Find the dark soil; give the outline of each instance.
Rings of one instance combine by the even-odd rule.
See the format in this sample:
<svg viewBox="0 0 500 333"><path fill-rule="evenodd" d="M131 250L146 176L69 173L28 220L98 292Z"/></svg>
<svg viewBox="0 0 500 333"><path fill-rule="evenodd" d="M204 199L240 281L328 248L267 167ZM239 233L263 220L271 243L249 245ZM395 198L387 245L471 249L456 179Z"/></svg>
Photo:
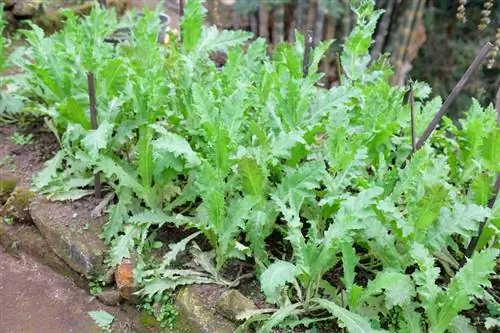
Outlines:
<svg viewBox="0 0 500 333"><path fill-rule="evenodd" d="M34 174L42 169L45 162L55 155L59 148L58 143L54 135L39 124L35 124L26 129L16 125L0 125L0 172L10 172L14 174L18 180L18 185L29 187L31 183L31 179ZM22 145L14 143L12 137L16 132L25 136L32 135L31 141L26 144Z"/></svg>

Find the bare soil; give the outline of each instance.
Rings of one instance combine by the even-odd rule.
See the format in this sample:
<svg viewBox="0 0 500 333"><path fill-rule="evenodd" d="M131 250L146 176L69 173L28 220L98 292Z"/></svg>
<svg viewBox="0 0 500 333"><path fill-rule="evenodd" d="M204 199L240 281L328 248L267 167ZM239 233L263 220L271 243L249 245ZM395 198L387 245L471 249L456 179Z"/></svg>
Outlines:
<svg viewBox="0 0 500 333"><path fill-rule="evenodd" d="M18 180L18 185L29 187L30 185L32 176L43 168L43 164L52 157L53 157L59 148L57 141L54 135L38 124L33 124L28 130L15 125L0 125L0 172L10 172L14 174ZM26 144L22 145L14 143L12 137L16 132L25 136L32 135L31 141Z"/></svg>
<svg viewBox="0 0 500 333"><path fill-rule="evenodd" d="M0 333L46 333L63 332L96 333L102 332L88 315L89 311L103 310L114 315L113 332L125 333L138 331L133 327L137 321L136 315L124 308L106 306L94 299L85 291L77 287L73 281L56 273L49 268L24 255L18 260L0 251L0 298L2 302L0 313Z"/></svg>

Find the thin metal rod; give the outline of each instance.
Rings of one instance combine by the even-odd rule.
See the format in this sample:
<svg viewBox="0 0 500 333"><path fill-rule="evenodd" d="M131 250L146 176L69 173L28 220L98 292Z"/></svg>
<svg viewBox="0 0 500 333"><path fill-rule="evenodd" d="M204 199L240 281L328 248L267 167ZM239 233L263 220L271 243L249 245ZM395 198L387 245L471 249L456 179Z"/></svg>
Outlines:
<svg viewBox="0 0 500 333"><path fill-rule="evenodd" d="M425 143L435 129L442 118L448 111L449 107L455 100L460 92L464 87L474 73L479 67L486 58L493 45L488 41L480 50L472 63L448 96L438 112L431 121L416 144L416 150L419 150ZM411 159L413 153L410 153L400 167L402 169L406 167L407 161Z"/></svg>
<svg viewBox="0 0 500 333"><path fill-rule="evenodd" d="M416 144L416 131L415 124L414 103L414 97L413 86L413 82L410 81L410 85L409 90L410 88L409 95L410 108L411 126L412 154L413 154L417 151Z"/></svg>
<svg viewBox="0 0 500 333"><path fill-rule="evenodd" d="M96 108L95 87L95 83L94 76L92 72L88 72L87 75L88 82L89 100L90 109L91 127L95 131L97 128L97 112ZM94 189L96 198L101 198L102 192L101 194L101 189L100 174L96 173L94 176Z"/></svg>
<svg viewBox="0 0 500 333"><path fill-rule="evenodd" d="M472 63L454 88L446 99L439 111L425 130L422 135L418 141L416 146L417 150L421 148L425 143L435 129L442 118L447 112L450 106L454 101L460 92L469 80L474 73L479 67L486 58L490 50L494 46L488 41L480 50L476 57Z"/></svg>

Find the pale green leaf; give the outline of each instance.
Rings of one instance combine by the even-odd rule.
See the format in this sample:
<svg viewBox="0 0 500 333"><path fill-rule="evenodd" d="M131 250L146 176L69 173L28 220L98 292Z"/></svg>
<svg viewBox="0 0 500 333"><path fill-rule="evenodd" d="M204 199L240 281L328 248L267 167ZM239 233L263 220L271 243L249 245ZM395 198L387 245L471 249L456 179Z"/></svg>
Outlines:
<svg viewBox="0 0 500 333"><path fill-rule="evenodd" d="M202 34L203 22L205 15L207 11L203 5L206 0L187 0L185 3L183 16L181 19L180 25L182 37L182 48L188 51L194 50L198 43L200 39Z"/></svg>
<svg viewBox="0 0 500 333"><path fill-rule="evenodd" d="M163 270L170 266L172 263L177 257L179 253L185 250L188 243L201 234L201 232L197 232L192 234L178 242L173 244L169 244L169 252L166 253L163 258L162 262L160 266L161 270Z"/></svg>
<svg viewBox="0 0 500 333"><path fill-rule="evenodd" d="M110 250L110 265L115 266L122 262L122 258L130 258L131 252L133 248L135 243L134 238L138 238L139 234L138 229L131 225L127 225L124 230L124 234L116 238L115 239Z"/></svg>
<svg viewBox="0 0 500 333"><path fill-rule="evenodd" d="M485 328L489 330L490 329L497 328L495 327L500 327L500 319L489 317L485 319Z"/></svg>
<svg viewBox="0 0 500 333"><path fill-rule="evenodd" d="M110 138L113 132L114 125L106 121L105 121L100 124L96 130L90 130L89 134L88 134L83 138L82 143L85 148L89 153L92 158L96 158L98 155L100 150L106 148L108 144Z"/></svg>
<svg viewBox="0 0 500 333"><path fill-rule="evenodd" d="M287 283L293 283L296 277L300 272L299 268L292 263L280 260L273 263L261 274L260 278L261 286L262 290L270 302L276 302L278 297L280 293L281 288Z"/></svg>
<svg viewBox="0 0 500 333"><path fill-rule="evenodd" d="M66 154L64 150L59 150L56 155L46 162L45 162L43 170L37 173L33 179L33 183L35 191L39 191L41 190L50 184L51 180L57 176L58 170L61 166Z"/></svg>
<svg viewBox="0 0 500 333"><path fill-rule="evenodd" d="M147 295L151 297L159 293L160 294L167 290L173 290L180 286L194 284L207 284L214 283L214 280L211 278L200 276L196 274L192 274L188 275L180 275L174 278L155 279L151 282L146 283L143 289L139 291L142 294Z"/></svg>
<svg viewBox="0 0 500 333"><path fill-rule="evenodd" d="M367 333L384 332L384 330L377 330L371 327L370 322L365 318L344 308L339 306L333 302L323 299L314 299L314 302L329 312L337 318L341 327L346 327L349 333Z"/></svg>
<svg viewBox="0 0 500 333"><path fill-rule="evenodd" d="M95 192L92 190L76 189L72 189L72 190L61 192L63 193L57 193L50 195L49 193L48 198L49 198L53 201L63 201L70 200L72 201L77 200L89 195L93 194Z"/></svg>
<svg viewBox="0 0 500 333"><path fill-rule="evenodd" d="M237 46L243 44L253 36L252 33L243 31L234 31L226 30L218 31L215 26L207 27L204 26L199 44L197 46L197 52L201 54L210 52L215 51L226 51L230 47Z"/></svg>
<svg viewBox="0 0 500 333"><path fill-rule="evenodd" d="M259 166L255 161L255 160L247 157L243 157L238 164L240 170L243 178L243 189L246 194L251 195L258 197L263 196L264 192L265 177L262 171Z"/></svg>
<svg viewBox="0 0 500 333"><path fill-rule="evenodd" d="M359 261L359 257L357 256L354 248L348 243L344 242L341 246L342 256L342 260L343 272L344 276L343 278L343 282L347 290L349 291L353 284L355 280L356 275L355 268Z"/></svg>
<svg viewBox="0 0 500 333"><path fill-rule="evenodd" d="M105 311L101 310L97 311L92 311L88 312L89 316L93 319L98 327L107 332L111 332L111 324L112 324L114 320L114 316L111 314Z"/></svg>
<svg viewBox="0 0 500 333"><path fill-rule="evenodd" d="M161 135L161 137L153 142L155 160L165 152L169 152L173 154L177 157L182 157L186 162L186 166L190 168L198 166L201 162L196 153L192 149L190 145L187 140L176 134L170 132L166 132Z"/></svg>
<svg viewBox="0 0 500 333"><path fill-rule="evenodd" d="M278 325L283 322L286 318L291 316L295 316L299 314L304 311L298 308L302 305L299 303L295 303L297 304L292 304L284 307L280 309L271 316L260 329L257 330L257 333L266 333L271 332L272 328Z"/></svg>
<svg viewBox="0 0 500 333"><path fill-rule="evenodd" d="M477 332L475 328L470 324L470 319L464 316L461 316L461 315L454 318L449 329L450 333L475 333Z"/></svg>
<svg viewBox="0 0 500 333"><path fill-rule="evenodd" d="M377 274L375 278L369 282L364 293L363 298L369 297L385 290L386 302L387 308L389 309L397 305L403 306L411 301L415 294L415 290L411 280L410 276L394 271L382 271Z"/></svg>

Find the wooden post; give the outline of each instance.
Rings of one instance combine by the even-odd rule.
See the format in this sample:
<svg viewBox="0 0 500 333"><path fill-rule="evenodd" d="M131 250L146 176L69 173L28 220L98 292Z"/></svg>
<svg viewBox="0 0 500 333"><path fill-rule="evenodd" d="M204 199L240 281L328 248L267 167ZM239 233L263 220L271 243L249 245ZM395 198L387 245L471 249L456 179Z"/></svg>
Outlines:
<svg viewBox="0 0 500 333"><path fill-rule="evenodd" d="M90 109L91 127L95 131L97 128L97 113L96 106L95 91L95 87L94 76L92 72L88 72L87 75L88 82L89 98ZM97 172L94 176L94 183L95 197L99 199L101 196L101 189L100 176Z"/></svg>
<svg viewBox="0 0 500 333"><path fill-rule="evenodd" d="M179 20L181 20L183 16L184 12L184 0L179 0Z"/></svg>
<svg viewBox="0 0 500 333"><path fill-rule="evenodd" d="M311 47L312 49L313 39L312 33L309 29L305 34L304 39L305 43L304 48L303 69L303 74L305 78L308 74L309 67L310 63L310 60L309 62Z"/></svg>
<svg viewBox="0 0 500 333"><path fill-rule="evenodd" d="M415 125L414 104L414 96L413 87L413 83L410 79L409 84L408 98L408 102L410 105L410 110L411 130L411 134L412 154L413 154L417 151L416 144L416 130Z"/></svg>

